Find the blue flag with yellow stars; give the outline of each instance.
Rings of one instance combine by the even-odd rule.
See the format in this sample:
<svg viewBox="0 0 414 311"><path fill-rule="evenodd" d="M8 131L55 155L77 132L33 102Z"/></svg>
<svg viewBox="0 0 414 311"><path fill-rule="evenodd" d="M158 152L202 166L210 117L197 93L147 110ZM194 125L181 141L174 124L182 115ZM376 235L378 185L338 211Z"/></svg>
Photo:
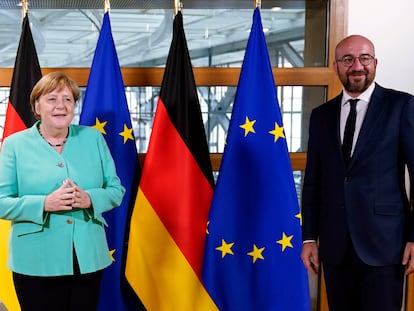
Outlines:
<svg viewBox="0 0 414 311"><path fill-rule="evenodd" d="M136 298L129 290L123 274L123 256L126 227L131 198L135 197L134 189L139 170L139 164L137 160L137 151L121 73L110 24L109 13L105 13L93 60L87 87L85 94L79 123L83 125L92 126L102 133L108 145L115 162L117 172L122 184L126 189L126 193L120 206L104 214L109 227L105 227L109 248L114 262L105 270L100 295L99 310L117 311L128 310L138 310Z"/></svg>
<svg viewBox="0 0 414 311"><path fill-rule="evenodd" d="M220 310L251 310L310 311L310 302L307 273L300 258L302 243L301 238L300 213L286 140L271 67L261 21L260 10L256 7L253 18L253 24L248 41L230 122L227 139L209 216L203 272L203 279L205 286Z"/></svg>

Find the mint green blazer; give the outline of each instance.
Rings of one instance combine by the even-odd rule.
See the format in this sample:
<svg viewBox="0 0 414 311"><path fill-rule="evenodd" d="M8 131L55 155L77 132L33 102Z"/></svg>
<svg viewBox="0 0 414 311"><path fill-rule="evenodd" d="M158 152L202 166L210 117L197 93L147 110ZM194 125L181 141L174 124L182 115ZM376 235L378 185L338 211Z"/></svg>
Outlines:
<svg viewBox="0 0 414 311"><path fill-rule="evenodd" d="M9 242L8 266L12 271L23 274L37 276L56 276L73 274L73 248L75 248L81 273L88 273L103 269L111 264L104 228L106 224L103 213L121 204L125 191L116 173L114 162L103 136L95 129L86 126L70 125L68 138L61 154L57 153L40 135L37 129L38 122L33 127L10 136L4 141L0 153L0 218L12 221ZM62 182L68 177L89 194L93 208L58 212L44 212L44 203L46 196L61 186Z"/></svg>

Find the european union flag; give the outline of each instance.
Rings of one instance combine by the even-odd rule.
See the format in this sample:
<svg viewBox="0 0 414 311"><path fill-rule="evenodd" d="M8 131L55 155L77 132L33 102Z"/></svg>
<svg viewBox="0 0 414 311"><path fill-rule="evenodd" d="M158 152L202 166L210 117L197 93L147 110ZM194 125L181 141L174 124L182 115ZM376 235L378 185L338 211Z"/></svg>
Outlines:
<svg viewBox="0 0 414 311"><path fill-rule="evenodd" d="M124 239L130 201L133 196L134 179L139 168L137 158L137 151L121 73L110 24L109 13L104 14L103 23L94 56L80 118L80 124L91 126L99 130L104 136L114 159L118 175L126 191L122 204L104 215L108 223L106 230L109 247L114 261L112 265L105 270L101 289L99 310L121 311L126 310L137 310L136 306L130 306L129 295L123 281L123 263Z"/></svg>
<svg viewBox="0 0 414 311"><path fill-rule="evenodd" d="M226 144L210 211L204 262L203 278L204 284L220 310L276 310L287 311L310 310L310 302L307 273L300 258L301 246L300 212L280 110L276 94L274 81L261 21L260 11L257 7L254 12L253 23L246 50L230 122Z"/></svg>

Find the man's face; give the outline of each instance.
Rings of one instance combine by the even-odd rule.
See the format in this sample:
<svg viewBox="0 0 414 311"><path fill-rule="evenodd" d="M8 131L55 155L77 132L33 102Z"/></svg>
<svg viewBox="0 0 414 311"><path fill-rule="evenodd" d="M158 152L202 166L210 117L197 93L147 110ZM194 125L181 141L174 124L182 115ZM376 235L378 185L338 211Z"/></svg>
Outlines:
<svg viewBox="0 0 414 311"><path fill-rule="evenodd" d="M334 63L334 69L345 89L350 95L357 96L365 91L371 84L374 81L376 72L377 60L374 55L374 48L370 42L361 37L350 37L339 45L336 51L336 59Z"/></svg>

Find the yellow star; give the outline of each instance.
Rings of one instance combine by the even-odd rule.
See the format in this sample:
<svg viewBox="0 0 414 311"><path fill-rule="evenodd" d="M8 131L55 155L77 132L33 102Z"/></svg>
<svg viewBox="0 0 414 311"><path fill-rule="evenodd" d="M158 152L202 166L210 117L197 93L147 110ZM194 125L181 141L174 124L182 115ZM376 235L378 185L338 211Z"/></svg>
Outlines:
<svg viewBox="0 0 414 311"><path fill-rule="evenodd" d="M264 260L262 253L263 252L265 248L264 247L260 248L256 248L258 247L254 244L253 246L253 250L247 254L251 256L252 256L253 262L254 264L258 258Z"/></svg>
<svg viewBox="0 0 414 311"><path fill-rule="evenodd" d="M294 216L300 220L300 224L302 227L302 216L300 212Z"/></svg>
<svg viewBox="0 0 414 311"><path fill-rule="evenodd" d="M115 262L115 259L113 255L114 255L115 251L115 249L109 251L110 255L112 261Z"/></svg>
<svg viewBox="0 0 414 311"><path fill-rule="evenodd" d="M222 258L224 258L226 254L229 254L234 255L233 251L231 249L234 244L235 243L226 243L224 239L222 239L222 245L215 249L222 252Z"/></svg>
<svg viewBox="0 0 414 311"><path fill-rule="evenodd" d="M132 134L133 128L132 130L132 126L130 129L125 125L127 124L124 124L124 128L123 132L120 132L119 135L124 137L124 145L128 139L134 140L134 138Z"/></svg>
<svg viewBox="0 0 414 311"><path fill-rule="evenodd" d="M206 234L209 234L209 231L208 227L210 223L210 221L207 221L206 232Z"/></svg>
<svg viewBox="0 0 414 311"><path fill-rule="evenodd" d="M282 126L281 128L275 121L275 128L271 131L268 132L273 135L274 135L274 141L275 143L278 139L279 138L285 138L284 131L284 127Z"/></svg>
<svg viewBox="0 0 414 311"><path fill-rule="evenodd" d="M247 136L249 132L255 133L255 131L253 127L256 121L257 120L252 120L251 122L247 116L246 116L244 124L240 125L240 128L243 128L245 132L244 134L245 138Z"/></svg>
<svg viewBox="0 0 414 311"><path fill-rule="evenodd" d="M94 126L91 126L94 128L98 130L103 134L106 134L106 132L104 128L106 126L107 122L108 121L100 122L98 118L96 118L96 122Z"/></svg>
<svg viewBox="0 0 414 311"><path fill-rule="evenodd" d="M293 248L293 245L291 244L291 240L293 237L293 235L289 236L285 236L287 235L283 232L282 239L277 241L277 243L282 245L282 252L287 248L285 247L289 247Z"/></svg>

